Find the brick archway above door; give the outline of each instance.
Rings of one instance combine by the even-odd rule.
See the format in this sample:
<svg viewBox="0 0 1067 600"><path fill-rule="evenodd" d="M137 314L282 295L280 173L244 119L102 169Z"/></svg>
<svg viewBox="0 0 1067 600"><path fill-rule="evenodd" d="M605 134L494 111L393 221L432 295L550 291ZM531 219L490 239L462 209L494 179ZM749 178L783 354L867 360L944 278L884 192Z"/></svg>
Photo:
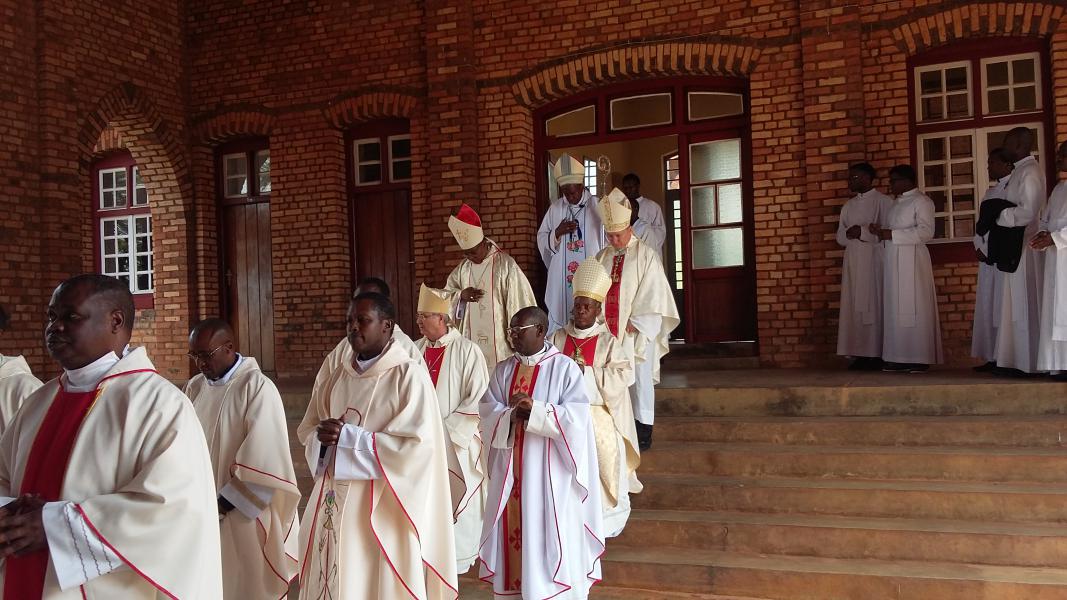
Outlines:
<svg viewBox="0 0 1067 600"><path fill-rule="evenodd" d="M266 110L256 109L244 109L242 110L230 110L205 116L194 121L193 131L194 137L198 142L207 145L215 145L230 141L239 137L269 137L273 130L277 119L274 114Z"/></svg>
<svg viewBox="0 0 1067 600"><path fill-rule="evenodd" d="M418 91L386 91L361 92L343 95L330 102L322 111L324 117L331 127L338 129L346 129L358 124L385 118L413 118L419 105Z"/></svg>
<svg viewBox="0 0 1067 600"><path fill-rule="evenodd" d="M902 23L886 23L892 27L891 35L900 49L910 55L954 42L989 36L1012 36L1047 37L1057 30L1066 10L1062 5L1052 2L1035 1L1026 3L1008 2L969 3L946 10L928 10L909 15Z"/></svg>
<svg viewBox="0 0 1067 600"><path fill-rule="evenodd" d="M520 78L512 84L512 91L520 104L531 109L538 108L553 101L593 88L617 82L637 79L705 75L748 77L757 65L762 51L756 46L724 41L704 42L661 42L610 48L587 54L557 59L520 74Z"/></svg>

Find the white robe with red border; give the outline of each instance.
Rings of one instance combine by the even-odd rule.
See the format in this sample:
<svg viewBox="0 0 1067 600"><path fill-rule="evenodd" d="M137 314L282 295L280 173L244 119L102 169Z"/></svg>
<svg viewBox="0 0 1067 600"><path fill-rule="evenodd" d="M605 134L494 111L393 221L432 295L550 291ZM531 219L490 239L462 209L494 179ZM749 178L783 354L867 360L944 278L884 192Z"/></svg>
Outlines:
<svg viewBox="0 0 1067 600"><path fill-rule="evenodd" d="M21 356L6 356L0 355L0 434L2 434L21 406L24 399L37 389L42 386L42 382L33 375L25 358Z"/></svg>

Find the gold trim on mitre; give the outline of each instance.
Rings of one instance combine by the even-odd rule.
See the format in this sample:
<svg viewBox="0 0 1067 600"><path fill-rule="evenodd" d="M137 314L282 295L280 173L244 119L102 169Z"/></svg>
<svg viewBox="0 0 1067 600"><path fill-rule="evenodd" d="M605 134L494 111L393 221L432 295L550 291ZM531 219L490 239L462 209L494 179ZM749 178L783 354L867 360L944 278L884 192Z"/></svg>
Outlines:
<svg viewBox="0 0 1067 600"><path fill-rule="evenodd" d="M481 225L480 218L475 211L466 204L463 204L457 214L450 217L448 223L449 228L461 249L468 250L478 245L484 239L484 235Z"/></svg>
<svg viewBox="0 0 1067 600"><path fill-rule="evenodd" d="M625 195L617 188L613 188L611 192L599 201L599 208L605 231L609 233L617 233L623 231L631 226L630 220L632 212L629 201Z"/></svg>
<svg viewBox="0 0 1067 600"><path fill-rule="evenodd" d="M601 263L594 258L586 258L577 268L572 281L573 297L586 297L603 303L612 284L612 279Z"/></svg>
<svg viewBox="0 0 1067 600"><path fill-rule="evenodd" d="M585 167L583 162L573 157L564 152L552 166L553 174L558 186L584 183L585 177Z"/></svg>
<svg viewBox="0 0 1067 600"><path fill-rule="evenodd" d="M447 315L450 313L451 307L447 294L444 291L428 287L423 283L420 287L417 309L417 312Z"/></svg>

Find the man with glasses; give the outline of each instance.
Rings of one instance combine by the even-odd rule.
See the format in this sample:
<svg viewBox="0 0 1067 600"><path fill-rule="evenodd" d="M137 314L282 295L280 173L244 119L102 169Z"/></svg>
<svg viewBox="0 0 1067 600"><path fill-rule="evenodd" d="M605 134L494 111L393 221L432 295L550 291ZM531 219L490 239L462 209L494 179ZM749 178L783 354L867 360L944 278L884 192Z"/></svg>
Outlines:
<svg viewBox="0 0 1067 600"><path fill-rule="evenodd" d="M540 308L528 306L512 316L508 333L513 356L497 364L480 407L482 439L488 444L489 494L480 552L480 578L492 584L496 597L586 599L591 586L600 579L600 555L604 552L599 477L595 443L588 397L581 368L545 340L549 318Z"/></svg>
<svg viewBox="0 0 1067 600"><path fill-rule="evenodd" d="M263 374L254 358L236 352L233 329L223 319L212 318L199 323L189 335L189 357L200 372L186 384L185 390L203 427L214 471L221 535L224 598L228 600L251 598L278 598L285 594L297 571L298 527L296 516L300 495L290 453L286 420L281 396L273 382Z"/></svg>

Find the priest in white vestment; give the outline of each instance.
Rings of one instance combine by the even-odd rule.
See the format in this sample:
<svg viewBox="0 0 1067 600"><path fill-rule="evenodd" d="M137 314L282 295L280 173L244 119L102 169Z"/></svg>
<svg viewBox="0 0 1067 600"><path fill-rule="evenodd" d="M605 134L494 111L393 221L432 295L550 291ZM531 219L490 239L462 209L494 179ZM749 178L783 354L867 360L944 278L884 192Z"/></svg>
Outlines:
<svg viewBox="0 0 1067 600"><path fill-rule="evenodd" d="M207 319L196 326L191 333L189 355L200 372L189 381L184 390L191 402L203 428L214 470L220 517L224 598L230 600L281 598L287 593L290 581L297 573L299 529L296 515L300 496L290 452L286 419L281 396L273 382L261 371L255 359L235 352L233 330L222 319Z"/></svg>
<svg viewBox="0 0 1067 600"><path fill-rule="evenodd" d="M977 372L991 372L996 366L996 333L1000 318L1001 298L1001 279L996 265L987 263L989 248L989 231L984 235L975 234L973 239L978 265L975 307L973 319L971 356L986 361L983 365L973 367ZM991 199L1006 199L1006 185L1010 178L1012 167L1011 156L1002 148L997 148L990 152L987 162L989 178L996 183L984 194L982 204Z"/></svg>
<svg viewBox="0 0 1067 600"><path fill-rule="evenodd" d="M996 341L996 374L1015 375L1035 373L1039 371L1037 363L1040 333L1040 301L1043 272L1040 253L1025 243L1037 234L1041 212L1046 200L1046 178L1038 162L1031 154L1033 147L1033 133L1025 126L1010 130L1002 145L1012 156L1014 164L1012 175L1006 187L1006 199L1016 205L1001 211L996 224L1006 227L1025 227L1024 244L1018 268L1014 273L998 272L1002 282L1001 309Z"/></svg>
<svg viewBox="0 0 1067 600"><path fill-rule="evenodd" d="M1040 327L1038 370L1051 372L1054 379L1067 380L1067 181L1060 180L1054 188L1041 218L1039 233L1029 242L1030 247L1042 253L1044 257L1044 272ZM1058 171L1067 173L1067 141L1059 146L1056 158Z"/></svg>
<svg viewBox="0 0 1067 600"><path fill-rule="evenodd" d="M86 598L216 600L222 597L219 533L214 481L202 430L188 399L156 371L143 348L129 349L134 317L133 300L126 282L102 275L82 275L67 280L55 290L49 304L45 340L50 355L63 367L63 374L33 392L0 440L0 548L4 561L0 586L3 599L73 600Z"/></svg>
<svg viewBox="0 0 1067 600"><path fill-rule="evenodd" d="M874 222L883 227L893 200L873 187L876 176L875 169L868 163L856 163L848 169L848 187L856 195L848 200L841 209L836 236L837 243L844 248L839 310L837 354L853 358L849 370L869 370L880 368L883 337L882 300L882 256L880 240L868 230L868 225Z"/></svg>
<svg viewBox="0 0 1067 600"><path fill-rule="evenodd" d="M655 201L641 195L640 189L641 183L637 173L627 173L621 183L621 190L629 200L632 211L631 220L634 235L656 251L662 259L667 232L662 208ZM632 208L636 206L636 211Z"/></svg>
<svg viewBox="0 0 1067 600"><path fill-rule="evenodd" d="M601 579L600 557L605 549L602 525L602 505L593 428L583 374L577 365L545 340L548 316L536 306L519 311L512 319L509 331L516 354L496 366L480 408L483 440L488 444L489 493L480 551L480 578L492 584L495 599L518 598L528 599L586 600L591 586Z"/></svg>
<svg viewBox="0 0 1067 600"><path fill-rule="evenodd" d="M604 303L604 318L609 331L622 341L624 350L634 358L634 385L629 388L641 450L647 450L651 445L654 416L654 387L660 380L660 361L669 352L669 335L680 322L676 305L661 260L654 250L634 235L630 224L631 210L624 194L616 188L599 203L609 245L595 257L610 274L613 282Z"/></svg>
<svg viewBox="0 0 1067 600"><path fill-rule="evenodd" d="M474 342L482 351L489 369L510 355L506 331L510 317L520 309L537 303L528 279L515 260L484 235L480 218L472 208L463 203L457 214L449 218L449 228L464 253L464 258L450 273L444 289L448 292L452 308L451 316L461 334Z"/></svg>
<svg viewBox="0 0 1067 600"><path fill-rule="evenodd" d="M42 385L41 381L33 375L28 363L23 356L6 356L0 353L0 435L4 431L19 409L24 399ZM10 316L0 305L0 332L6 331L10 323Z"/></svg>
<svg viewBox="0 0 1067 600"><path fill-rule="evenodd" d="M630 513L630 493L640 493L641 485L636 475L640 454L634 418L628 390L633 381L632 359L625 353L620 342L599 319L603 302L611 286L611 278L600 263L591 257L581 264L574 279L574 305L571 322L552 335L551 343L565 355L571 358L583 371L596 441L597 456L604 509L603 524L605 537L616 537L624 529Z"/></svg>
<svg viewBox="0 0 1067 600"><path fill-rule="evenodd" d="M889 170L890 190L896 196L882 227L875 223L869 224L868 230L878 236L882 244L884 272L884 306L883 313L884 325L882 357L886 364L882 370L895 372L924 373L930 365L942 362L942 348L936 292L930 255L926 243L934 236L934 202L916 187L916 172L910 165L899 165Z"/></svg>
<svg viewBox="0 0 1067 600"><path fill-rule="evenodd" d="M417 322L423 337L414 342L421 352L435 388L442 418L460 466L466 489L465 495L460 501L455 527L457 573L467 573L477 556L487 491L482 441L479 432L479 403L488 385L489 375L483 354L475 344L448 325L448 315L451 309L447 293L423 285L420 289L417 313Z"/></svg>
<svg viewBox="0 0 1067 600"><path fill-rule="evenodd" d="M391 298L390 288L386 282L380 278L371 276L362 278L353 291L351 299L363 293L372 292L378 293L386 297ZM418 362L422 362L421 353L412 340L395 322L392 331L392 338L407 354ZM329 364L334 369L342 368L343 356L349 347L348 338L342 338L329 353L324 362Z"/></svg>
<svg viewBox="0 0 1067 600"><path fill-rule="evenodd" d="M363 293L350 302L347 319L349 348L339 369L325 362L317 375L308 409L297 431L315 481L300 527L300 599L389 600L412 597L424 600L454 599L458 596L453 528L454 509L449 469L450 446L431 379L425 368L390 338L396 312L390 300L379 293Z"/></svg>
<svg viewBox="0 0 1067 600"><path fill-rule="evenodd" d="M541 223L537 236L538 248L547 271L545 302L548 311L551 331L562 327L569 319L572 302L572 279L579 264L587 258L595 256L604 245L603 228L597 208L597 199L584 187L585 168L583 162L564 153L552 166L553 174L562 195L550 205Z"/></svg>

